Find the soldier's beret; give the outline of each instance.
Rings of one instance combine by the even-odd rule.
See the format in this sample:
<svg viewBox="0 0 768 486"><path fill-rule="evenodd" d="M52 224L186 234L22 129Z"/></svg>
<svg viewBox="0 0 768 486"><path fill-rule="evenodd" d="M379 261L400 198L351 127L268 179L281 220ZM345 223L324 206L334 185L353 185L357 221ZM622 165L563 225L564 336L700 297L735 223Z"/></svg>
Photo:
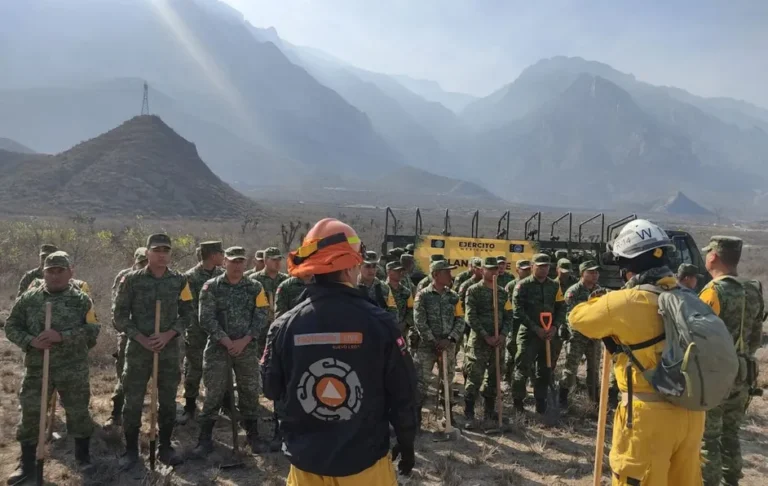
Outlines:
<svg viewBox="0 0 768 486"><path fill-rule="evenodd" d="M40 256L45 256L57 251L58 251L58 249L56 245L50 244L42 244L40 248Z"/></svg>
<svg viewBox="0 0 768 486"><path fill-rule="evenodd" d="M149 236L147 240L147 248L151 250L152 249L162 247L171 248L171 240L168 235L163 233L155 234Z"/></svg>

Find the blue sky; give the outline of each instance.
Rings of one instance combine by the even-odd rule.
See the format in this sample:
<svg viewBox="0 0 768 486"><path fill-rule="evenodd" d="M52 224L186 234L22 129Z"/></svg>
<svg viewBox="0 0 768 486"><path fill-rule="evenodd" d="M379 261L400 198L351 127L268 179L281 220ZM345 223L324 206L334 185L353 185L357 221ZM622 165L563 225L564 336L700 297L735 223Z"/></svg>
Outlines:
<svg viewBox="0 0 768 486"><path fill-rule="evenodd" d="M729 96L768 106L768 1L750 0L729 2L712 0L665 2L660 1L588 0L575 1L428 0L224 0L244 13L250 22L259 27L275 27L281 37L293 43L318 48L358 66L376 71L436 80L446 89L484 95L515 79L522 69L542 58L557 55L578 56L607 63L650 83L677 86L703 96Z"/></svg>

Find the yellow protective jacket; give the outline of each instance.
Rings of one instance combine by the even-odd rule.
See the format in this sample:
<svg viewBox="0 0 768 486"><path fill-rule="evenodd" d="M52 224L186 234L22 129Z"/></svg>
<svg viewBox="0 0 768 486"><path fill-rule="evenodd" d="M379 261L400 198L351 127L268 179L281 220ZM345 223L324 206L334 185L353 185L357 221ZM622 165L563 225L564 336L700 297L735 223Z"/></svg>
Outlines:
<svg viewBox="0 0 768 486"><path fill-rule="evenodd" d="M589 338L598 339L609 337L622 344L632 345L651 340L661 335L664 331L663 319L658 313L658 296L654 293L636 288L631 288L611 292L599 298L593 299L575 306L569 315L571 328ZM633 352L636 358L645 369L654 368L659 361L664 345L662 341L656 344ZM619 388L623 392L628 391L625 369L629 359L625 353L619 353L614 360L614 369ZM656 393L652 387L637 368L632 366L633 393ZM669 289L677 285L675 278L671 276L662 278L655 284L659 287Z"/></svg>

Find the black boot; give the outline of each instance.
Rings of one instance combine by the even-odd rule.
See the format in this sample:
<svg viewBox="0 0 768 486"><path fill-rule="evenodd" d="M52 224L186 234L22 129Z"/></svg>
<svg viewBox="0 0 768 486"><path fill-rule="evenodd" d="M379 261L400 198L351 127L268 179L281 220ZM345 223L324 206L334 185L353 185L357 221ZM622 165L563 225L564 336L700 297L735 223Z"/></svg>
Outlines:
<svg viewBox="0 0 768 486"><path fill-rule="evenodd" d="M474 407L475 407L475 400L465 399L465 405L464 414L466 421L465 428L470 430L474 427L475 413Z"/></svg>
<svg viewBox="0 0 768 486"><path fill-rule="evenodd" d="M94 468L91 464L89 449L90 441L90 437L86 438L75 438L75 458L82 473L90 472Z"/></svg>
<svg viewBox="0 0 768 486"><path fill-rule="evenodd" d="M519 413L523 413L524 411L524 403L522 399L514 399L513 402L513 407L515 411Z"/></svg>
<svg viewBox="0 0 768 486"><path fill-rule="evenodd" d="M565 387L560 387L559 392L559 401L560 407L564 409L568 407L568 403L569 389Z"/></svg>
<svg viewBox="0 0 768 486"><path fill-rule="evenodd" d="M18 467L16 469L8 478L7 483L10 486L20 484L28 479L32 479L35 472L36 450L36 444L26 445L22 444Z"/></svg>
<svg viewBox="0 0 768 486"><path fill-rule="evenodd" d="M175 466L183 463L183 459L176 453L171 445L171 439L173 431L173 421L170 424L160 425L159 430L159 444L157 457L159 461L169 466Z"/></svg>
<svg viewBox="0 0 768 486"><path fill-rule="evenodd" d="M126 445L126 451L120 459L119 464L120 469L124 471L128 470L134 467L138 461L138 442L139 428L132 428L130 429L125 429L124 433Z"/></svg>
<svg viewBox="0 0 768 486"><path fill-rule="evenodd" d="M547 402L546 398L542 399L537 398L535 407L536 413L540 414L544 414L546 412L547 408Z"/></svg>
<svg viewBox="0 0 768 486"><path fill-rule="evenodd" d="M194 420L196 409L196 398L187 397L183 415L176 419L176 425L185 425L190 421Z"/></svg>
<svg viewBox="0 0 768 486"><path fill-rule="evenodd" d="M209 454L213 452L212 432L214 427L215 422L212 420L205 420L200 423L200 432L197 446L193 449L193 457L200 459L204 458Z"/></svg>
<svg viewBox="0 0 768 486"><path fill-rule="evenodd" d="M280 430L280 426L279 419L276 412L274 415L274 423L273 436L269 444L269 448L270 452L277 452L282 450L282 435Z"/></svg>
<svg viewBox="0 0 768 486"><path fill-rule="evenodd" d="M258 424L257 420L246 420L242 422L246 432L247 442L252 451L253 454L263 454L270 451L269 444L259 438L258 433Z"/></svg>
<svg viewBox="0 0 768 486"><path fill-rule="evenodd" d="M484 420L493 420L495 415L495 403L496 399L493 397L484 397Z"/></svg>
<svg viewBox="0 0 768 486"><path fill-rule="evenodd" d="M105 423L104 427L113 427L111 426L119 427L121 424L121 418L123 403L123 396L114 396L113 399L113 407L111 415L109 419Z"/></svg>

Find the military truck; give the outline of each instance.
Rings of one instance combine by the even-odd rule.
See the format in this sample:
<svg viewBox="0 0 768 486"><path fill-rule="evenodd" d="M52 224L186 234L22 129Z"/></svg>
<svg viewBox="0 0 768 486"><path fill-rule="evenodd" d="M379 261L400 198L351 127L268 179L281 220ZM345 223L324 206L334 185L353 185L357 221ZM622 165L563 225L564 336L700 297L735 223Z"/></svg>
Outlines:
<svg viewBox="0 0 768 486"><path fill-rule="evenodd" d="M548 236L542 236L542 212L536 212L525 221L522 237L518 239L510 238L510 211L505 212L498 220L495 238L479 238L479 211L474 212L468 235L457 236L453 234L449 210L445 211L443 230L438 234L424 234L421 211L416 208L414 232L407 234L397 233L402 226L389 206L385 218L385 232L381 250L383 255L396 246L403 248L410 243L415 245L414 257L417 269L412 278L417 283L428 271L431 254L441 254L461 271L467 268L472 257L479 257L507 255L507 271L515 273L515 263L522 259L529 259L536 253L549 253L553 258L558 249L567 251L569 260L577 267L584 260L596 260L600 265L600 283L604 288L620 289L624 282L608 251L607 245L624 225L636 219L637 215L633 214L606 224L606 214L599 213L577 224L574 232L573 212L565 213L550 224ZM692 236L684 231L666 230L676 249L668 255L669 266L674 272L681 263L691 263L704 271L704 261ZM711 278L704 272L703 278L698 279L700 289ZM586 229L591 230L588 237ZM567 237L562 236L567 230Z"/></svg>

